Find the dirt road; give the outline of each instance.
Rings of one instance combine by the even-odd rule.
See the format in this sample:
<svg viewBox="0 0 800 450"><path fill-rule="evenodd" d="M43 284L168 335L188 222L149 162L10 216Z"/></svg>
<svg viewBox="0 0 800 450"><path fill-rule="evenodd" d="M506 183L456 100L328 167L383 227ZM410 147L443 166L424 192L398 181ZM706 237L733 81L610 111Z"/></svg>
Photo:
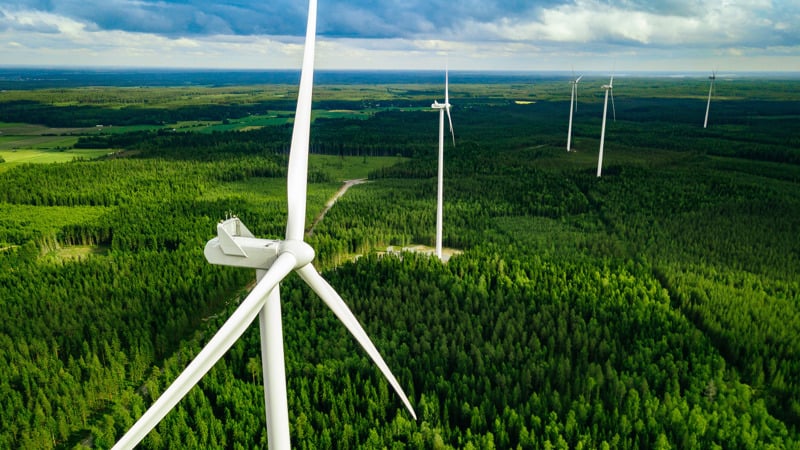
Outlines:
<svg viewBox="0 0 800 450"><path fill-rule="evenodd" d="M343 185L326 203L324 209L316 216L308 230L306 235L313 235L315 226L323 219L325 215L336 202L351 186L366 183L368 179L356 179L352 180L346 180Z"/></svg>

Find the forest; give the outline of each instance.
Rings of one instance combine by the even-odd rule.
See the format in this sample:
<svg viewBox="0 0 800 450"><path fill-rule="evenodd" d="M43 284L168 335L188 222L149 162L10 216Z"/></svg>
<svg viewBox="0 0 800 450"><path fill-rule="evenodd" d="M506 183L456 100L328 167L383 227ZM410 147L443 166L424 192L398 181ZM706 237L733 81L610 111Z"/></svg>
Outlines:
<svg viewBox="0 0 800 450"><path fill-rule="evenodd" d="M800 136L794 131L800 115L800 80L736 78L719 82L707 129L702 128L707 78L615 77L616 119L607 124L603 178L596 177L604 78L585 77L574 121L573 152L565 152L570 88L568 78L538 79L532 84L450 78L456 143L445 148L444 245L459 252L445 263L420 252L387 253L387 249L434 244L438 115L428 107L444 87L432 84L325 84L315 87L307 218L308 225L345 179L368 178L368 182L350 188L306 237L325 276L357 316L407 393L419 416L414 420L346 329L303 282L291 275L281 286L292 442L295 448L438 449L800 449ZM57 88L3 91L0 102L0 448L71 449L110 448L184 368L243 299L255 277L252 271L208 265L202 252L218 221L234 213L259 237L282 237L285 226L286 171L294 92L288 84L238 86ZM266 449L267 442L258 331L255 324L142 443L140 448ZM86 155L67 162L15 163L21 152Z"/></svg>

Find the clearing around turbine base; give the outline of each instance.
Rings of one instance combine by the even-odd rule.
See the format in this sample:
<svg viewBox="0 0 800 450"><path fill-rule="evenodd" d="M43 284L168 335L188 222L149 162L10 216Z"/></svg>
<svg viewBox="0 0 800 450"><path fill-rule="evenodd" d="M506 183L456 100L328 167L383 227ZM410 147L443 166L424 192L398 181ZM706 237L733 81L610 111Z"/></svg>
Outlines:
<svg viewBox="0 0 800 450"><path fill-rule="evenodd" d="M389 246L384 254L387 255L398 255L402 256L402 253L417 253L426 255L439 257L442 262L448 262L451 257L462 254L462 250L455 249L446 247L441 249L441 256L437 255L436 249L431 247L420 244L413 244L408 246L404 246L399 249L393 246Z"/></svg>

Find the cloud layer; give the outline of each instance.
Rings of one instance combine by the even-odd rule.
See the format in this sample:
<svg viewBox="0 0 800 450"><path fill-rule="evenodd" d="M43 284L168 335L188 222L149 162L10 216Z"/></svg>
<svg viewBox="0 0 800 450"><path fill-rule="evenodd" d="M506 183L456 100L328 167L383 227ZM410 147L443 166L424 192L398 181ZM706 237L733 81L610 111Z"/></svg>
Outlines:
<svg viewBox="0 0 800 450"><path fill-rule="evenodd" d="M638 59L643 69L667 57L685 64L690 60L737 58L770 62L772 70L800 70L796 57L800 51L800 3L777 0L698 2L686 0L568 0L464 0L457 2L441 0L321 0L319 7L319 33L328 50L339 53L327 63L365 69L374 63L395 61L395 68L427 65L437 53L447 52L475 67L516 69L522 58L546 60L558 57L599 61L605 56L633 63ZM166 65L159 55L168 55L173 65L214 67L224 55L235 67L291 67L296 59L294 53L304 31L307 6L303 0L235 0L218 4L195 0L16 0L0 0L0 56L6 64L54 64L67 58L100 59L107 64L136 65ZM114 51L126 57L113 58Z"/></svg>

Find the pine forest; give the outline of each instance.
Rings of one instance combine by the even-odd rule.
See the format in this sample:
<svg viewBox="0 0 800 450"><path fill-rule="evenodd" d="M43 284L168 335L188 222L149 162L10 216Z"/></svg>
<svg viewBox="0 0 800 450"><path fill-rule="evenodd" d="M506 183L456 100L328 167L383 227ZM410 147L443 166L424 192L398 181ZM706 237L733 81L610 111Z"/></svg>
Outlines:
<svg viewBox="0 0 800 450"><path fill-rule="evenodd" d="M743 76L717 80L707 129L702 127L709 81L704 77L618 76L614 81L616 119L607 118L603 177L596 176L605 76L585 76L573 121L572 152L566 151L571 86L567 76L460 81L456 71L449 76L455 144L445 135L443 239L449 259L442 262L427 251L435 241L438 115L430 103L444 98L443 84L319 84L314 92L306 239L316 251L315 263L357 316L407 393L419 417L414 420L361 348L318 297L294 274L281 285L292 446L302 449L800 449L800 95L800 80ZM296 84L116 87L62 86L16 88L3 83L0 106L0 449L109 449L186 366L242 300L256 278L252 270L209 265L202 252L220 220L236 215L259 237L282 237L286 226L286 172ZM142 449L267 449L267 440L258 328L256 323L142 442ZM366 179L350 188L322 217L320 213L345 180Z"/></svg>

